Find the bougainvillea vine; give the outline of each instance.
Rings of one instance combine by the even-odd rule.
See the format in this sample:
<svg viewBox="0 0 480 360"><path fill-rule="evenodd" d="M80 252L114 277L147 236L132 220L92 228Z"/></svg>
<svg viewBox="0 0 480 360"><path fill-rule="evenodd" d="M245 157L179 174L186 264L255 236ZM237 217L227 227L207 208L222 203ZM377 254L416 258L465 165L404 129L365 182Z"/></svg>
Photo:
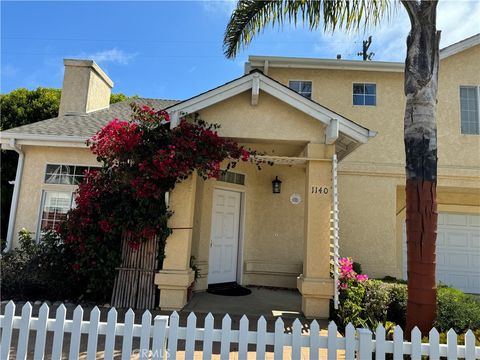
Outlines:
<svg viewBox="0 0 480 360"><path fill-rule="evenodd" d="M165 242L171 231L167 223L171 214L165 202L165 194L173 189L176 183L186 179L194 172L205 179L216 178L220 175L222 162L226 161L228 169L239 161L249 161L255 154L229 139L220 137L217 132L218 125L210 124L196 118L182 119L177 127L171 128L169 115L164 111L157 111L151 107L132 104L132 121L114 119L90 139L87 144L103 166L86 174L84 180L79 186L75 201L77 206L69 212L67 219L60 230L65 242L76 254L72 269L78 280L83 279L87 288L94 293L108 292L113 281L116 267L120 264L120 244L123 236L127 236L133 252L144 241L154 239L160 242L160 259L162 256Z"/></svg>

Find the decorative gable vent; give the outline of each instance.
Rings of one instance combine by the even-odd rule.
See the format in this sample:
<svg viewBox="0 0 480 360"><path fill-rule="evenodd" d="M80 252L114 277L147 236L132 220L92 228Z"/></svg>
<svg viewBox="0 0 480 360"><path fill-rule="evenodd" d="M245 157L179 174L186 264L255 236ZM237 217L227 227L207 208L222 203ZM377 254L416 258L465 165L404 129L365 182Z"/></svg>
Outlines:
<svg viewBox="0 0 480 360"><path fill-rule="evenodd" d="M243 174L227 171L222 171L218 180L219 181L236 184L241 185L245 185L245 175Z"/></svg>

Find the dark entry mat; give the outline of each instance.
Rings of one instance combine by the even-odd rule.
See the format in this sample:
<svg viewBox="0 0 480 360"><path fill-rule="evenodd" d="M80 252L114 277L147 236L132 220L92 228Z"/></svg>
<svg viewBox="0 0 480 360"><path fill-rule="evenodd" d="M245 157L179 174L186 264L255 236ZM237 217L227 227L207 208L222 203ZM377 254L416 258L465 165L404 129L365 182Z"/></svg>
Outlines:
<svg viewBox="0 0 480 360"><path fill-rule="evenodd" d="M251 294L251 290L247 288L241 286L235 283L230 283L228 284L210 285L207 291L207 292L215 295L228 296L243 296Z"/></svg>

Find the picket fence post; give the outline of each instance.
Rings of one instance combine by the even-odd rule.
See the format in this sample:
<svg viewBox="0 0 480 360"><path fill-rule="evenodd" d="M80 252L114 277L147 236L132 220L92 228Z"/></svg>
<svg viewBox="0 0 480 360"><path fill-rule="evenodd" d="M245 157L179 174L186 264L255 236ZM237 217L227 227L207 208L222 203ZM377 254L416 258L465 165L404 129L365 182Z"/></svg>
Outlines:
<svg viewBox="0 0 480 360"><path fill-rule="evenodd" d="M299 359L306 355L302 351L308 348L310 360L319 360L319 350L326 351L328 359L336 359L338 350L344 351L346 360L361 359L385 359L387 354L392 354L394 360L403 360L404 355L410 355L411 360L421 360L423 355L428 355L430 360L445 358L449 360L463 358L467 360L480 359L480 347L475 346L475 334L470 330L466 331L464 344L457 344L457 335L452 328L447 333L447 344L440 344L438 331L433 328L429 333L429 343L422 344L421 331L416 326L411 332L411 342L404 341L404 331L398 326L394 327L393 340L387 340L385 327L380 324L376 327L374 340L371 329L356 328L350 322L345 328L344 338L337 337L337 326L333 321L328 324L328 336L320 335L320 326L315 320L310 323L310 333L302 333L302 323L298 318L293 321L290 334L285 329L285 322L280 318L276 319L273 332L267 332L267 321L263 316L258 319L255 332L249 329L250 321L245 315L241 317L238 331L232 328L232 320L228 314L223 317L220 329L215 327L214 316L210 313L205 317L204 328L197 328L197 317L193 312L188 315L186 327L179 327L180 315L174 311L170 316L157 316L152 320L152 314L147 310L143 313L140 323L135 323L135 313L130 309L126 312L123 324L117 321L118 311L114 308L109 310L106 323L100 321L100 308L94 307L90 313L89 320L83 320L84 310L80 305L76 307L71 320L66 318L66 307L62 304L58 307L54 318L49 318L50 309L45 303L39 308L38 318L32 317L32 305L28 302L22 307L20 316L15 316L16 306L11 300L5 307L4 312L0 317L1 338L0 343L0 359L9 359L14 351L16 359L25 360L28 356L28 344L34 342L33 359L41 360L45 359L46 337L47 331L53 332L53 340L51 358L55 360L64 358L67 352L69 360L78 359L83 334L87 335L86 344L86 360L96 359L99 351L104 351L104 359L113 360L115 353L115 337L121 337L121 359L131 359L133 351L133 338L139 339L140 347L136 357L143 360L150 359L177 359L178 340L185 341L185 358L194 359L196 341L202 342L201 352L204 360L211 359L213 342L220 344L220 359L230 359L232 344L238 345L238 358L243 359L248 356L249 345L255 345L256 359L265 359L267 346L273 346L273 359L278 360L283 359L285 347L291 347L291 359ZM105 336L105 345L103 349L98 348L98 336ZM65 334L70 334L69 345L65 340ZM12 337L13 329L18 336ZM35 335L35 340L28 338Z"/></svg>
<svg viewBox="0 0 480 360"><path fill-rule="evenodd" d="M372 353L372 332L368 329L363 329L363 328L357 330L359 339L359 343L358 358L361 359L371 359Z"/></svg>

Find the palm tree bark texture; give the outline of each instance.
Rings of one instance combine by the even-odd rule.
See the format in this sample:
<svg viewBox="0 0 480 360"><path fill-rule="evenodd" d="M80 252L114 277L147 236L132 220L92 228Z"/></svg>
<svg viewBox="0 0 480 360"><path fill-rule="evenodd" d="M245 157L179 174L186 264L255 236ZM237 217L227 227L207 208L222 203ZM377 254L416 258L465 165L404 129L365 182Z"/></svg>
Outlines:
<svg viewBox="0 0 480 360"><path fill-rule="evenodd" d="M427 335L436 318L436 280L435 276L436 258L437 206L436 198L437 176L437 143L436 110L438 83L440 32L436 30L436 13L437 1L423 1L401 1L408 12L411 24L411 30L407 39L407 55L405 63L405 83L406 107L404 121L404 137L406 161L406 212L408 291L407 316L406 330L409 335L414 326L418 326L423 335Z"/></svg>

